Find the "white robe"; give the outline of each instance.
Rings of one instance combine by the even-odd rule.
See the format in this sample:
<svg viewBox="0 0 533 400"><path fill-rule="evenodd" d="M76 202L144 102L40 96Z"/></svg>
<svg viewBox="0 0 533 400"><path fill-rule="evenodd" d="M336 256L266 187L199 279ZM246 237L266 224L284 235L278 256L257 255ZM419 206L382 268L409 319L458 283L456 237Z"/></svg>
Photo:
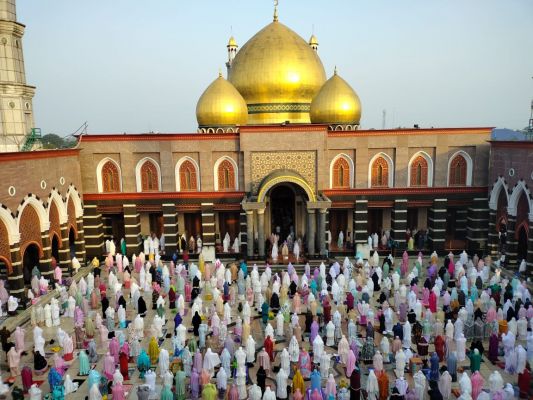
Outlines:
<svg viewBox="0 0 533 400"><path fill-rule="evenodd" d="M159 363L158 361L160 376L163 377L168 370L169 368L169 351L164 348L163 347L160 351L159 356Z"/></svg>
<svg viewBox="0 0 533 400"><path fill-rule="evenodd" d="M253 335L249 335L247 340L246 347L246 361L247 363L251 363L255 362L256 343L252 336Z"/></svg>
<svg viewBox="0 0 533 400"><path fill-rule="evenodd" d="M204 369L209 372L211 376L213 376L215 367L219 365L221 362L219 355L211 350L212 349L208 348L204 356L203 361L203 369Z"/></svg>
<svg viewBox="0 0 533 400"><path fill-rule="evenodd" d="M379 386L377 378L374 372L375 371L371 369L368 376L367 381L367 396L368 400L377 400L377 399L379 395Z"/></svg>

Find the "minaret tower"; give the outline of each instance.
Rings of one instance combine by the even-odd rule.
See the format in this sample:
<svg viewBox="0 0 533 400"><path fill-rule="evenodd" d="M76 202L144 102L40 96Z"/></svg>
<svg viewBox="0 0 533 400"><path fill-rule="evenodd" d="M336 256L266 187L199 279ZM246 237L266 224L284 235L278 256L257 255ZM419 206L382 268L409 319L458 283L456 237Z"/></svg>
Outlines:
<svg viewBox="0 0 533 400"><path fill-rule="evenodd" d="M15 151L21 150L28 136L34 127L32 99L35 93L35 87L26 84L25 70L22 46L22 38L24 34L25 26L16 21L16 0L0 0L0 152Z"/></svg>
<svg viewBox="0 0 533 400"><path fill-rule="evenodd" d="M228 76L231 68L232 63L236 55L238 47L237 43L234 37L232 36L231 36L228 43L227 47L228 51L228 60L226 63Z"/></svg>

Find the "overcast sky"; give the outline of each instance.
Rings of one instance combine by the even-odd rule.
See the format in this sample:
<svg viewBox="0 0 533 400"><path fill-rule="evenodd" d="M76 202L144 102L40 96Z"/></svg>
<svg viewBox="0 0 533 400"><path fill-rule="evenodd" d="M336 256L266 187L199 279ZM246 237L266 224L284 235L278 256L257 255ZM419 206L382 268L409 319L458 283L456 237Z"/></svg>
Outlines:
<svg viewBox="0 0 533 400"><path fill-rule="evenodd" d="M227 56L226 43L232 31L240 46L272 20L273 2L268 0L57 0L18 0L18 21L26 25L24 49L28 83L37 87L34 105L36 126L42 128L44 133L70 134L88 120L90 133L187 132L196 132L195 106L199 96L224 66ZM279 10L280 20L308 41L313 29L320 42L319 53L329 78L336 64L340 73L360 95L363 110L361 123L363 128L382 128L382 111L386 110L386 127L411 126L416 123L423 127L492 126L519 129L527 125L530 103L533 96L533 0L395 0L280 0Z"/></svg>

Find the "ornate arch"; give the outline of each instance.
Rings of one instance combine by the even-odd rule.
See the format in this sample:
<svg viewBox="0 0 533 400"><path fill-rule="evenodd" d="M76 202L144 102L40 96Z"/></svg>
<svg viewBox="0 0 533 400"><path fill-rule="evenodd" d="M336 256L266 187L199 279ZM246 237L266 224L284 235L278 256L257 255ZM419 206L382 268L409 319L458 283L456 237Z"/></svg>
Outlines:
<svg viewBox="0 0 533 400"><path fill-rule="evenodd" d="M0 220L3 224L6 229L8 237L8 244L11 245L18 243L20 240L20 236L16 219L13 216L13 215L7 207L1 204L0 205Z"/></svg>
<svg viewBox="0 0 533 400"><path fill-rule="evenodd" d="M451 185L450 181L452 164L456 157L459 156L463 157L466 163L466 169L465 186L472 186L473 168L473 162L471 157L466 151L460 150L451 155L448 161L447 176L447 182L448 186L452 186Z"/></svg>
<svg viewBox="0 0 533 400"><path fill-rule="evenodd" d="M197 162L192 158L188 156L184 156L178 160L175 170L176 182L176 189L178 192L187 190L196 191L200 191L200 170ZM187 180L185 175L187 172L190 173L191 183L191 189L186 189L183 184ZM194 180L194 186L192 184Z"/></svg>
<svg viewBox="0 0 533 400"><path fill-rule="evenodd" d="M410 188L412 186L419 187L433 187L433 161L431 157L427 153L423 151L419 151L412 156L409 162L408 167L408 180L407 184ZM421 176L417 176L418 173Z"/></svg>
<svg viewBox="0 0 533 400"><path fill-rule="evenodd" d="M316 196L313 190L306 180L298 174L292 171L284 170L279 170L272 173L265 178L261 184L260 187L257 198L257 202L264 202L267 194L271 188L280 183L284 183L286 182L295 184L303 189L307 195L309 201L313 202L316 201Z"/></svg>
<svg viewBox="0 0 533 400"><path fill-rule="evenodd" d="M75 217L80 219L83 215L83 205L78 191L75 186L71 184L68 189L66 199L67 197L67 211L68 209L68 203L69 199L72 199L74 205L75 213Z"/></svg>
<svg viewBox="0 0 533 400"><path fill-rule="evenodd" d="M517 216L517 211L518 203L521 195L524 191L528 204L529 208L529 214L533 213L532 206L531 193L524 180L520 180L515 186L508 201L508 214L513 216Z"/></svg>
<svg viewBox="0 0 533 400"><path fill-rule="evenodd" d="M216 161L214 165L214 191L223 190L233 190L237 191L239 186L238 181L239 174L238 173L238 166L236 162L232 158L228 156L223 156ZM230 187L224 189L220 189L220 181L222 177L220 174L222 172L220 167L229 167L231 165L233 172L233 181L230 180L232 179L231 175L226 178L230 178L229 185Z"/></svg>
<svg viewBox="0 0 533 400"><path fill-rule="evenodd" d="M53 188L48 198L48 203L47 212L50 219L50 209L52 204L55 203L58 212L59 218L59 224L63 224L67 222L68 218L67 210L63 199L57 189Z"/></svg>
<svg viewBox="0 0 533 400"><path fill-rule="evenodd" d="M21 217L23 212L25 208L29 205L33 206L37 215L39 222L39 226L40 232L46 232L49 228L48 214L42 202L38 197L33 194L30 194L25 197L23 201L19 206L17 210L17 231L21 233L20 227Z"/></svg>
<svg viewBox="0 0 533 400"><path fill-rule="evenodd" d="M137 192L150 191L161 191L161 170L158 162L156 162L153 158L149 157L145 157L137 163L135 170L136 186ZM150 168L151 172L156 174L157 176L151 178L151 179L155 181L157 187L153 189L147 188L147 184L149 186L155 182L149 182L145 181L151 177L145 175L147 172L146 167Z"/></svg>
<svg viewBox="0 0 533 400"><path fill-rule="evenodd" d="M50 227L49 228L49 236L52 241L53 236L57 236L58 240L59 247L62 248L61 229L61 225L59 211L55 200L51 200L49 204L48 211Z"/></svg>
<svg viewBox="0 0 533 400"><path fill-rule="evenodd" d="M354 164L352 159L346 153L341 153L334 157L330 164L330 188L352 188L354 179ZM347 168L349 173L344 176L340 177L339 175L339 168ZM338 165L344 161L345 165ZM342 178L341 186L338 184Z"/></svg>
<svg viewBox="0 0 533 400"><path fill-rule="evenodd" d="M76 239L78 238L76 212L74 202L72 197L71 197L67 200L68 228L70 234L70 229L74 229L74 235Z"/></svg>
<svg viewBox="0 0 533 400"><path fill-rule="evenodd" d="M97 177L98 193L111 192L122 192L122 186L121 169L119 165L116 161L109 157L105 157L98 163L96 171ZM117 173L116 177L111 176L112 181L108 182L104 182L103 173L109 167L111 173ZM107 185L112 185L113 190L105 190Z"/></svg>
<svg viewBox="0 0 533 400"><path fill-rule="evenodd" d="M494 184L492 189L490 193L489 202L489 208L496 211L498 208L498 202L500 191L503 190L505 194L508 206L509 206L509 200L508 187L506 181L501 175Z"/></svg>
<svg viewBox="0 0 533 400"><path fill-rule="evenodd" d="M369 163L368 178L368 188L377 187L387 187L392 188L394 185L394 163L391 157L385 153L381 152L373 156ZM377 170L380 165L383 169L384 173L386 168L387 177L382 179L381 185L378 185L377 176L376 177Z"/></svg>

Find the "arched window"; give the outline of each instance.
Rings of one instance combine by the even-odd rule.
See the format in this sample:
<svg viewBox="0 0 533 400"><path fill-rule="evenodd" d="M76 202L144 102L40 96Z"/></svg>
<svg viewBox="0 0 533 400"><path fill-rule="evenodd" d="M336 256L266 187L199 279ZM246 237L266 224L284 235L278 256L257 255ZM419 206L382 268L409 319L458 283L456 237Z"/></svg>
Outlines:
<svg viewBox="0 0 533 400"><path fill-rule="evenodd" d="M180 165L179 169L180 191L198 191L197 180L197 173L195 165L189 160L186 160Z"/></svg>
<svg viewBox="0 0 533 400"><path fill-rule="evenodd" d="M331 183L332 188L350 188L350 179L351 175L350 166L348 162L344 157L340 156L334 162L332 169L332 185Z"/></svg>
<svg viewBox="0 0 533 400"><path fill-rule="evenodd" d="M449 180L449 186L465 186L467 178L467 162L465 158L461 155L456 155L450 163Z"/></svg>
<svg viewBox="0 0 533 400"><path fill-rule="evenodd" d="M414 159L411 163L410 170L410 186L419 187L423 187L428 186L428 162L424 157L420 155Z"/></svg>
<svg viewBox="0 0 533 400"><path fill-rule="evenodd" d="M384 157L380 156L375 159L372 165L371 172L371 187L389 187L389 168L387 160Z"/></svg>
<svg viewBox="0 0 533 400"><path fill-rule="evenodd" d="M140 171L141 179L141 185L142 191L155 191L159 190L159 181L158 170L155 164L149 160L148 160L143 163Z"/></svg>
<svg viewBox="0 0 533 400"><path fill-rule="evenodd" d="M236 187L235 182L235 172L233 164L229 160L225 159L218 166L218 190L235 190Z"/></svg>
<svg viewBox="0 0 533 400"><path fill-rule="evenodd" d="M102 189L103 192L116 192L120 191L120 180L119 171L117 165L111 161L107 161L102 167L101 171Z"/></svg>

